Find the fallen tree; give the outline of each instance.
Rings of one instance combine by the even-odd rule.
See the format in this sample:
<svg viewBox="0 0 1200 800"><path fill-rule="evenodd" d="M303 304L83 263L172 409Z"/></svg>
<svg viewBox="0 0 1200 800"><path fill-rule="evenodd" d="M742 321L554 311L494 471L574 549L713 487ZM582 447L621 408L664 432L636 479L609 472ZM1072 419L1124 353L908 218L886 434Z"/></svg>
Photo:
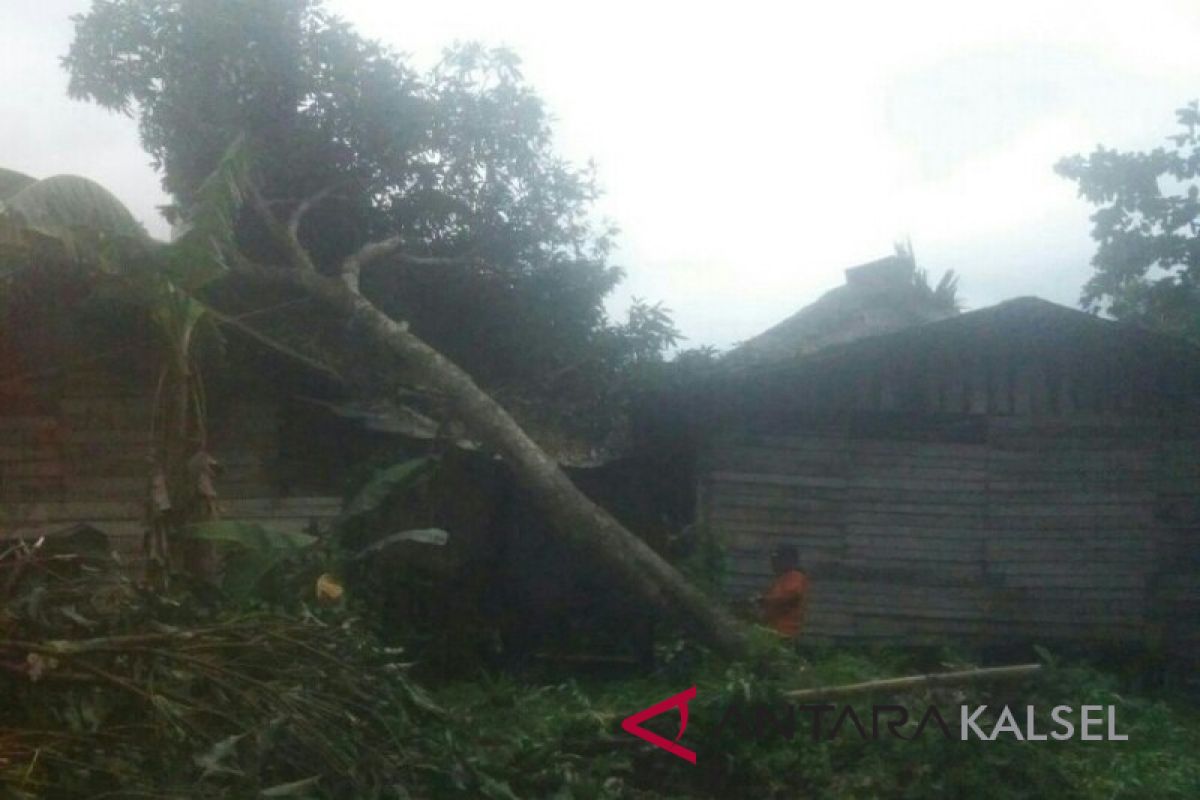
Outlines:
<svg viewBox="0 0 1200 800"><path fill-rule="evenodd" d="M325 192L296 204L286 221L274 212L278 204L263 196L253 178L245 143L240 140L233 145L198 196L200 204L190 215L201 224L232 270L254 280L271 282L298 289L348 322L359 335L402 359L406 373L426 391L439 395L474 437L502 457L559 534L593 555L651 608L683 621L704 640L727 655L745 654L749 632L743 623L685 579L683 575L605 510L582 493L551 458L495 399L479 387L466 372L372 302L359 288L362 268L384 258L420 261L422 257L403 252L399 237L366 243L342 261L337 276L321 272L297 233L307 211L320 201ZM264 263L239 249L232 224L243 203L270 235L279 262Z"/></svg>
<svg viewBox="0 0 1200 800"><path fill-rule="evenodd" d="M643 541L575 487L556 462L521 427L499 402L478 386L466 372L372 302L360 289L359 276L366 265L384 258L426 261L434 268L440 261L403 253L397 238L368 243L344 259L336 276L324 273L302 244L298 232L307 211L320 201L320 195L296 204L285 221L273 210L278 204L262 196L252 176L252 160L247 145L240 137L228 150L196 194L185 231L169 245L154 242L144 235L128 236L110 230L90 233L107 244L89 247L79 230L64 224L29 225L25 217L0 215L0 234L24 258L35 252L32 242L52 243L59 251L87 256L101 273L121 275L123 282L143 286L149 283L175 296L194 298L193 292L227 269L250 278L295 288L346 321L359 336L402 360L406 378L437 397L474 437L502 457L553 525L554 530L595 557L650 608L681 620L705 641L730 656L744 654L748 639L747 627L693 585ZM251 258L241 247L235 231L242 212L249 212L267 231L278 261Z"/></svg>
<svg viewBox="0 0 1200 800"><path fill-rule="evenodd" d="M361 374L376 352L404 364L403 381L416 384L506 463L560 533L590 551L651 609L670 612L692 623L698 633L724 651L740 651L747 636L742 626L603 510L588 500L482 385L552 409L559 420L585 421L612 411L612 386L638 359L657 358L678 335L669 321L648 308L622 325L607 324L602 300L622 275L608 260L613 230L595 224L592 203L599 193L590 169L575 169L554 150L550 114L521 75L519 59L509 52L467 44L450 48L436 67L421 75L388 47L359 35L315 0L284 3L229 0L212 9L202 4L114 0L75 17L75 37L64 63L70 74L69 94L138 118L142 140L174 201L172 221L191 225L183 249L173 244L175 267L206 272L215 243L225 267L297 290L348 324L356 352L325 354L341 375ZM238 136L254 147L253 169L233 151L221 151ZM400 386L388 376L375 389Z"/></svg>

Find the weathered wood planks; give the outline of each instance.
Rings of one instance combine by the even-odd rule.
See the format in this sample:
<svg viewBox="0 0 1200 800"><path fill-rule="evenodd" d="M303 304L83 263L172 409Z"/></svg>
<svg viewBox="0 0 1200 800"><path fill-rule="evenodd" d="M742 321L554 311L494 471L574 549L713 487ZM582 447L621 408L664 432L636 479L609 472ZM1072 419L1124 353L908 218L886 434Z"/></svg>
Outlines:
<svg viewBox="0 0 1200 800"><path fill-rule="evenodd" d="M701 518L720 533L729 549L728 589L738 595L760 591L770 578L765 556L773 546L786 541L796 544L814 582L809 626L814 635L879 639L938 634L979 638L1031 637L1139 639L1155 621L1169 618L1173 637L1200 639L1200 614L1190 623L1175 618L1170 602L1185 610L1200 601L1159 576L1179 567L1181 553L1191 553L1191 575L1200 577L1200 435L1192 421L1132 420L1093 414L1071 419L992 418L986 426L986 441L977 443L872 439L826 427L809 438L802 433L738 435L713 441L703 463L704 488ZM1015 407L1123 407L1129 392L1081 399L1079 381L1032 371L1009 385ZM963 411L978 413L987 394L989 409L997 386L976 379L960 390L947 385L938 389L939 403L962 403Z"/></svg>

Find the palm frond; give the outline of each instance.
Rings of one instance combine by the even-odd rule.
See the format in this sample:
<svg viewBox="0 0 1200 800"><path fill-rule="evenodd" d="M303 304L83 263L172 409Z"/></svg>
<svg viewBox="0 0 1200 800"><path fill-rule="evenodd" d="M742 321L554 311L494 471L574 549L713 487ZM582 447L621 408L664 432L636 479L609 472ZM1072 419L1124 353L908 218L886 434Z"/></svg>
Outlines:
<svg viewBox="0 0 1200 800"><path fill-rule="evenodd" d="M197 288L222 275L226 269L224 253L235 247L237 213L244 202L246 189L249 184L252 161L248 146L243 136L238 136L227 148L214 169L196 190L190 207L186 210L184 227L163 254L165 268L172 280L187 289Z"/></svg>

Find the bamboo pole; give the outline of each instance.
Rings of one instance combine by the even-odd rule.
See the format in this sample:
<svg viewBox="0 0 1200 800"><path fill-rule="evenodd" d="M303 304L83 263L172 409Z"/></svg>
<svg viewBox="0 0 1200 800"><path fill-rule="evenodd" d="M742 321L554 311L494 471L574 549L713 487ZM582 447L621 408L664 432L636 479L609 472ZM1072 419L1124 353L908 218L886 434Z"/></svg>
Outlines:
<svg viewBox="0 0 1200 800"><path fill-rule="evenodd" d="M1033 675L1041 669L1041 665L1035 663L910 676L857 683L788 691L783 695L790 700L805 700L858 695L876 692L898 692L919 688L956 685L991 680L1012 680Z"/></svg>

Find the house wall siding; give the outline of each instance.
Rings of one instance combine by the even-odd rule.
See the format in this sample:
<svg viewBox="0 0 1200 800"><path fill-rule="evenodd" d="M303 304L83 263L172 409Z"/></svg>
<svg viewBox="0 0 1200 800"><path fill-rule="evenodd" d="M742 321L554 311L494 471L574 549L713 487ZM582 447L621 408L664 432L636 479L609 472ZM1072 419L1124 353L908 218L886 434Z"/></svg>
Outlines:
<svg viewBox="0 0 1200 800"><path fill-rule="evenodd" d="M32 387L40 413L24 413L32 404L0 408L0 538L31 538L59 531L86 522L108 533L114 549L130 562L141 558L152 439L152 397L129 383L99 370L73 373L57 385L38 384ZM222 413L210 419L209 446L223 469L217 483L223 519L267 521L276 529L302 530L339 514L340 498L327 495L285 497L277 483L280 444L278 406L265 398L233 399L223 404Z"/></svg>
<svg viewBox="0 0 1200 800"><path fill-rule="evenodd" d="M1195 643L1200 624L1195 587L1200 579L1200 428L1186 417L1139 421L1100 415L1049 418L952 415L890 421L886 415L869 415L782 433L728 433L711 441L702 458L699 518L725 542L728 555L727 589L735 597L760 592L769 580L767 554L775 544L794 543L813 582L808 632L822 637L893 640L941 636L999 640L1016 638Z"/></svg>

